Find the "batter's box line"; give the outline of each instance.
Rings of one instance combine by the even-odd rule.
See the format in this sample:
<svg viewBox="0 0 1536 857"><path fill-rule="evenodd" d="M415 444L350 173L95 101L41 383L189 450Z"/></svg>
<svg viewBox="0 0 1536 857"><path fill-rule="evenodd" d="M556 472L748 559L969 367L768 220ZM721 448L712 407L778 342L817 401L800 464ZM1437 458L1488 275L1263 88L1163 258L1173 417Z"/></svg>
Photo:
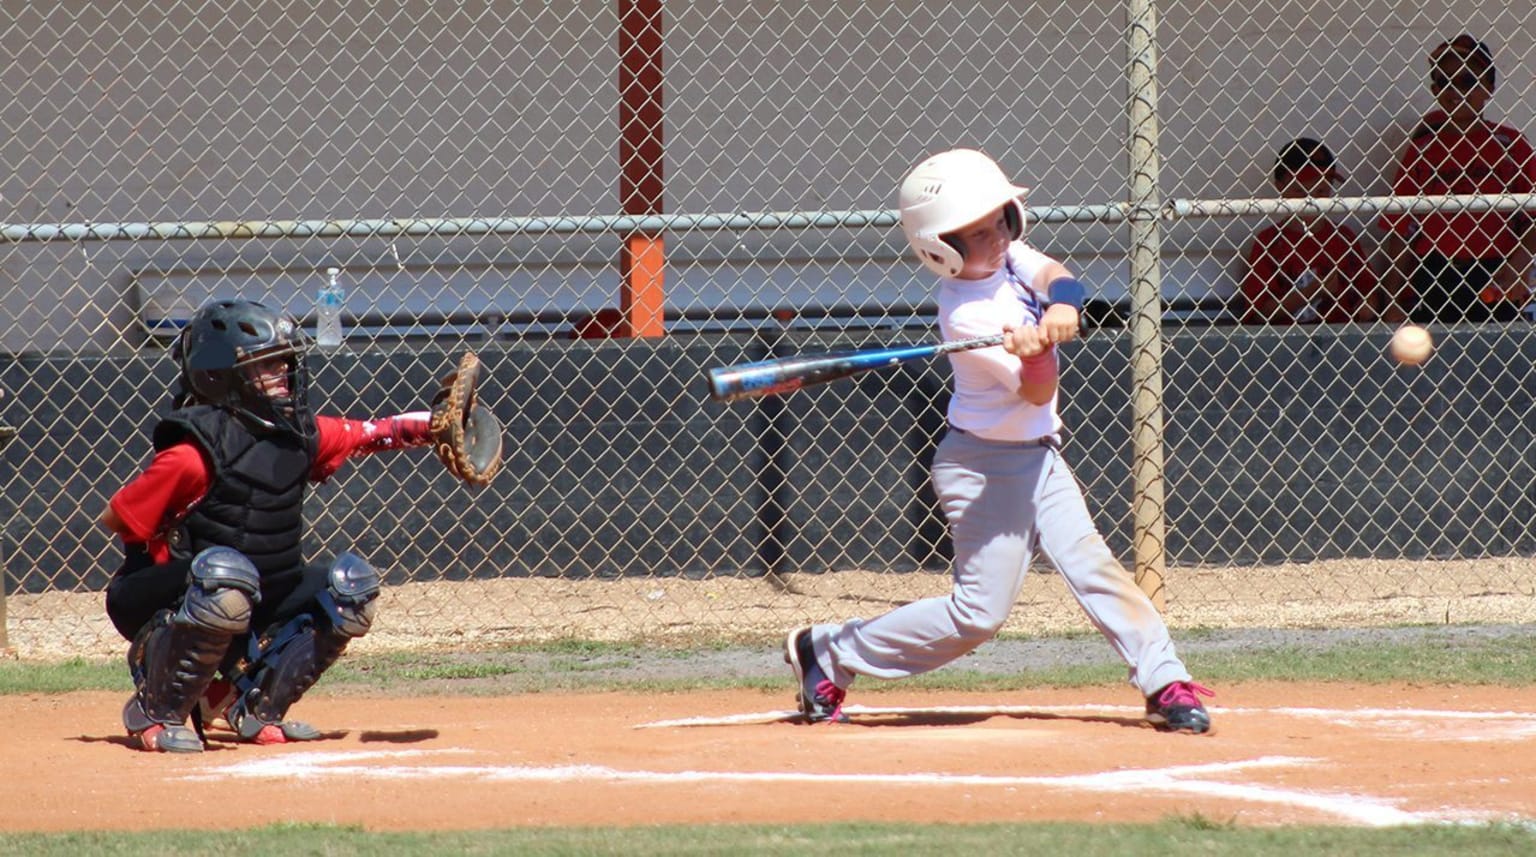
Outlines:
<svg viewBox="0 0 1536 857"><path fill-rule="evenodd" d="M1536 713L1507 711L1485 712L1452 710L1379 708L1335 709L1309 707L1237 708L1209 706L1212 715L1242 715L1265 714L1328 720L1332 722L1349 721L1364 721L1362 725L1377 726L1406 721L1427 724L1461 721L1486 724L1493 721L1508 721L1513 731L1500 731L1499 737L1523 734L1536 734ZM855 704L842 707L842 711L851 716L973 715L996 716L1071 716L1075 715L1144 717L1144 711L1139 707L1102 704L1045 705L945 706L919 707L876 707ZM797 710L780 710L717 716L704 716L637 723L635 729L751 725L758 725L801 720L803 715Z"/></svg>

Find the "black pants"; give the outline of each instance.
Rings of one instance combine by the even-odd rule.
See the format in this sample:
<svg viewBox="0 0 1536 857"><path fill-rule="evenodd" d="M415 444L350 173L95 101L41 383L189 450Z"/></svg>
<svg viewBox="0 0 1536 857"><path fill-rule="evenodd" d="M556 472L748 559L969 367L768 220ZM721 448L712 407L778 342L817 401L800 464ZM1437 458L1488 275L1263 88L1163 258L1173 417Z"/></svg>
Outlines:
<svg viewBox="0 0 1536 857"><path fill-rule="evenodd" d="M114 626L125 639L132 641L138 632L158 611L178 607L190 583L190 559L173 560L163 564L153 564L143 551L132 551L108 583L106 594L106 611ZM258 633L307 612L319 619L324 609L316 597L327 585L329 566L312 564L261 576L262 599L254 610L251 629Z"/></svg>
<svg viewBox="0 0 1536 857"><path fill-rule="evenodd" d="M1444 322L1505 322L1520 319L1520 305L1504 299L1490 304L1482 300L1481 291L1492 283L1495 272L1504 264L1504 259L1455 260L1436 254L1428 254L1419 261L1410 281L1418 299L1409 315L1417 323Z"/></svg>

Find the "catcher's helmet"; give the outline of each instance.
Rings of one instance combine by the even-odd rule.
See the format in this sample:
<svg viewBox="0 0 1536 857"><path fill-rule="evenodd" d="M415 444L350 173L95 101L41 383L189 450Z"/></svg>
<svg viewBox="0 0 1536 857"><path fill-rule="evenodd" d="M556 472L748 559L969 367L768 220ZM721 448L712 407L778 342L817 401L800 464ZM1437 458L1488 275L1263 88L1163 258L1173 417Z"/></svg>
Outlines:
<svg viewBox="0 0 1536 857"><path fill-rule="evenodd" d="M913 168L900 187L899 202L901 224L909 242L923 264L940 276L955 277L963 269L964 261L958 242L945 237L1003 207L1015 240L1023 236L1026 213L1020 200L1029 188L1014 185L991 158L979 151L968 149L955 149L931 156Z"/></svg>
<svg viewBox="0 0 1536 857"><path fill-rule="evenodd" d="M224 299L207 303L194 313L175 342L172 354L180 369L183 395L201 403L225 408L264 429L301 433L299 416L307 407L308 378L304 358L308 342L295 321L264 305L253 301ZM248 372L246 367L275 357L285 359L288 367L288 392L286 396L269 396Z"/></svg>

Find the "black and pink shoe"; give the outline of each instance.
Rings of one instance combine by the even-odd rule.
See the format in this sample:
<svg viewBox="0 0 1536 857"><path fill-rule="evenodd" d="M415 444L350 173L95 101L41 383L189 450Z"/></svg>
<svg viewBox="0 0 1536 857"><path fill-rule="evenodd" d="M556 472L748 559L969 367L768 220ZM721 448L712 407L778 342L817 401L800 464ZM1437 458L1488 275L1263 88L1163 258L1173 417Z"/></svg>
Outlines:
<svg viewBox="0 0 1536 857"><path fill-rule="evenodd" d="M1213 691L1192 681L1176 681L1148 697L1146 704L1146 720L1163 731L1202 734L1211 730L1211 718L1200 700L1199 696L1214 697Z"/></svg>
<svg viewBox="0 0 1536 857"><path fill-rule="evenodd" d="M806 721L810 723L828 722L843 723L849 722L847 715L842 712L842 705L847 691L836 686L823 672L816 659L809 626L790 632L786 639L784 659L792 668L797 684L797 703Z"/></svg>

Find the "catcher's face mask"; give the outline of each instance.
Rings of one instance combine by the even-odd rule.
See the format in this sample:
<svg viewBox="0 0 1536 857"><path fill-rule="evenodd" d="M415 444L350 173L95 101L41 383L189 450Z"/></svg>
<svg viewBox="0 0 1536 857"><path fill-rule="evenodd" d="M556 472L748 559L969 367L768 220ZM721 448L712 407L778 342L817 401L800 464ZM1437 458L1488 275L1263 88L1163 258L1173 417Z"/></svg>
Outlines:
<svg viewBox="0 0 1536 857"><path fill-rule="evenodd" d="M177 343L176 354L182 373L183 385L201 402L229 409L260 429L300 432L299 412L307 407L307 373L304 362L307 340L292 320L257 302L227 299L207 304L191 318Z"/></svg>

